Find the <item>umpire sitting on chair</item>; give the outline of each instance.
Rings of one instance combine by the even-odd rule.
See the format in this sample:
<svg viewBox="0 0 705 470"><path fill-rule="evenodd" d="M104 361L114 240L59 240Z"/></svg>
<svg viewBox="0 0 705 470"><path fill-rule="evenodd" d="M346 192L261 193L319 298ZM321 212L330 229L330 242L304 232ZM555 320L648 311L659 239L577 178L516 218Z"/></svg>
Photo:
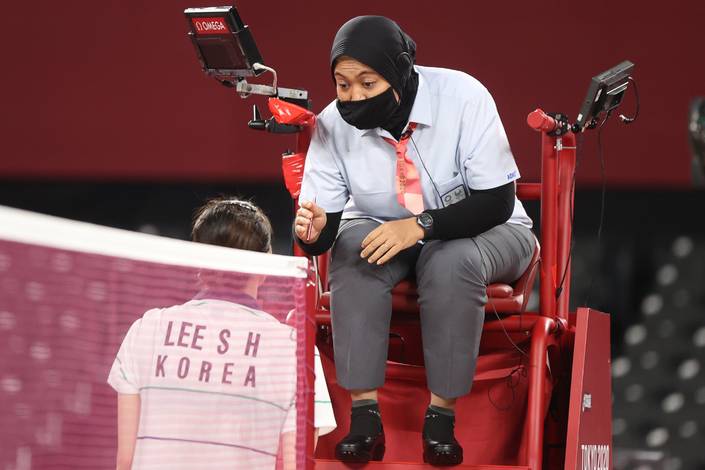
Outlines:
<svg viewBox="0 0 705 470"><path fill-rule="evenodd" d="M335 35L330 60L337 98L320 113L307 157L295 229L299 244L308 254L318 255L333 247L330 271L331 303L335 361L338 383L350 391L352 402L350 433L336 446L336 457L349 463L382 459L386 445L377 399L377 390L384 382L391 311L391 289L407 276L417 278L424 355L431 398L422 431L424 461L438 466L462 463L462 448L454 437L455 399L470 392L477 359L487 297L486 286L493 282L513 282L525 271L533 254L535 241L531 231L532 222L515 196L515 182L520 176L494 102L488 90L473 77L459 71L415 65L415 43L395 22L380 16L362 16L346 22Z"/></svg>

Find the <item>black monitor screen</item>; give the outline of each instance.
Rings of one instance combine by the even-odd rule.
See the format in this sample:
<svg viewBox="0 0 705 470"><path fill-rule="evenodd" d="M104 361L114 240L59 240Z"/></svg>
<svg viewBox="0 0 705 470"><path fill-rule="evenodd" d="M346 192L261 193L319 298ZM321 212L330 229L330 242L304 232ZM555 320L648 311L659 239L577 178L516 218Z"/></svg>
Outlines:
<svg viewBox="0 0 705 470"><path fill-rule="evenodd" d="M628 85L629 77L635 65L629 61L625 61L612 68L592 78L588 92L576 120L576 126L581 130L594 124L594 121L601 113L608 112L616 108L621 102Z"/></svg>
<svg viewBox="0 0 705 470"><path fill-rule="evenodd" d="M250 68L247 60L239 49L232 42L216 37L203 37L198 39L198 43L206 68L211 69L222 69L245 70Z"/></svg>
<svg viewBox="0 0 705 470"><path fill-rule="evenodd" d="M250 31L242 21L234 6L224 7L192 8L184 10L190 29L189 34L204 70L210 75L221 81L231 83L240 78L260 74L263 70L255 70L252 66L256 63L264 64Z"/></svg>

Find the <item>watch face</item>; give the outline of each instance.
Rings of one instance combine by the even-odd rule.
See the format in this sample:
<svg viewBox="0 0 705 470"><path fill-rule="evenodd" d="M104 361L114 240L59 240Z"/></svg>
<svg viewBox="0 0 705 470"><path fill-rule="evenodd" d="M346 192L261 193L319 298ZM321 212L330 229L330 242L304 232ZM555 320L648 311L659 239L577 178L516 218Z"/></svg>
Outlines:
<svg viewBox="0 0 705 470"><path fill-rule="evenodd" d="M431 227L433 223L433 219L430 214L426 213L422 213L417 217L418 222L421 226L425 228L429 228Z"/></svg>

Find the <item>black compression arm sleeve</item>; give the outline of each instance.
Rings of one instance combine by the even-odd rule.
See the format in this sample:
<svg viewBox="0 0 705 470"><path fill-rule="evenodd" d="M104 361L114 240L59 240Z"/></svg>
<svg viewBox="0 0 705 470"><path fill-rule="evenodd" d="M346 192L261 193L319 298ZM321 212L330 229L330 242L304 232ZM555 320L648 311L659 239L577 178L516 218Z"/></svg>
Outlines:
<svg viewBox="0 0 705 470"><path fill-rule="evenodd" d="M444 208L426 210L433 218L433 230L430 238L443 240L473 237L507 221L513 212L515 201L515 182L510 183L494 188L486 190L470 190L470 196L459 202Z"/></svg>
<svg viewBox="0 0 705 470"><path fill-rule="evenodd" d="M317 256L326 252L333 244L336 238L342 215L342 211L338 212L332 213L326 213L327 220L326 224L315 243L309 244L303 242L294 232L294 239L301 249L309 256Z"/></svg>

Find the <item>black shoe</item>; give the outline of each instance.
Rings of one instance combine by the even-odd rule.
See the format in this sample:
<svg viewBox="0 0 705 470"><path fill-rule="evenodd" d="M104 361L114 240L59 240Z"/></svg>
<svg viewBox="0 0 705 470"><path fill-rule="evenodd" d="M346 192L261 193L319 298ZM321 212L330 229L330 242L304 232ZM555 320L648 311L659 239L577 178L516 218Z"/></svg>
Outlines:
<svg viewBox="0 0 705 470"><path fill-rule="evenodd" d="M346 462L355 463L366 463L371 460L376 461L382 460L385 452L385 438L380 415L376 404L374 407L367 407L353 408L351 415L351 424L349 434L336 445L335 452L336 459Z"/></svg>
<svg viewBox="0 0 705 470"><path fill-rule="evenodd" d="M441 414L429 409L426 414L423 435L423 461L434 466L448 466L459 465L463 460L463 449L455 438L453 433L455 417Z"/></svg>

